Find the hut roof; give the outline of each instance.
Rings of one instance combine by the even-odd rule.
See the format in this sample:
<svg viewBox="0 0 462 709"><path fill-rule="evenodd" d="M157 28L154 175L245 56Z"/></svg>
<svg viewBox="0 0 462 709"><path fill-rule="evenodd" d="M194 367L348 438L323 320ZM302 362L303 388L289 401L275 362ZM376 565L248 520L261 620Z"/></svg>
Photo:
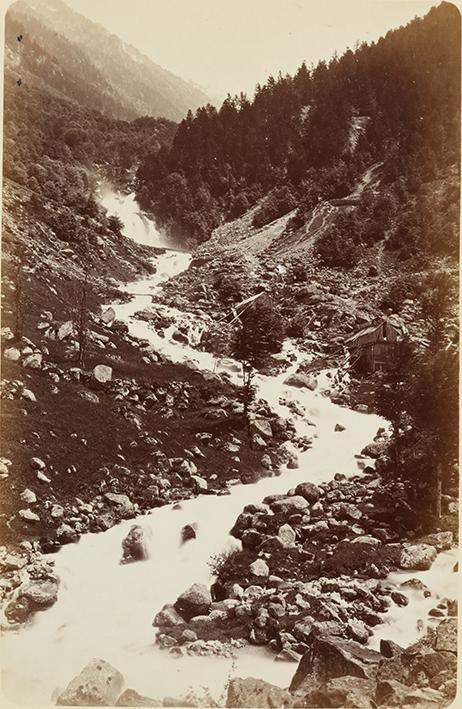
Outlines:
<svg viewBox="0 0 462 709"><path fill-rule="evenodd" d="M385 318L379 322L374 325L367 326L345 340L345 344L350 345L358 344L362 341L366 340L367 342L368 337L373 338L377 331L385 325L390 328L395 332L397 336L400 336L401 334L400 328L393 324L389 319Z"/></svg>

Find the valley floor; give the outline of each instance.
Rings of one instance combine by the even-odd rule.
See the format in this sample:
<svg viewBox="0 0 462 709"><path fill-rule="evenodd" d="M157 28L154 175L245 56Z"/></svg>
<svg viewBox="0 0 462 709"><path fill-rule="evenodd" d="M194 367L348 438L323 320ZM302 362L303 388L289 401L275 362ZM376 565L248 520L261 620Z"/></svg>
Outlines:
<svg viewBox="0 0 462 709"><path fill-rule="evenodd" d="M153 645L152 616L163 654L183 661L192 656L233 654L241 644L266 645L285 663L301 662L288 693L255 680L232 680L226 706L323 706L322 702L368 701L354 706L403 702L441 707L454 696L456 603L427 587L421 572L441 563L446 579L452 577L451 529L429 537L409 538L405 524L406 508L390 496L374 465L387 442L378 417L335 407L328 398L337 392L322 378L311 388L296 389L284 380L298 369L300 350L289 346L258 378L259 390L249 429L243 418L243 406L236 367L221 375L195 363L183 353L193 351L190 328L182 322L166 349L184 350L176 364L148 339L138 338L140 318L126 322L117 320L117 302L128 300L116 283L142 277L155 281L163 257L152 263L153 250L126 239L100 245L99 266L91 280L87 355L84 363L78 361L73 321L81 292L82 270L71 246L65 249L43 230L33 245L33 257L25 273L27 301L22 336L15 334L17 287L14 253L28 238L27 230L19 230L11 212L23 197L12 184L7 188L4 248L2 346L2 401L7 438L1 461L2 510L1 532L4 543L0 560L6 643L10 635L13 658L36 649L31 639L51 631L71 642L81 620L65 617L76 581L65 565L84 564L85 554L97 565L88 543L112 539L110 548L97 547L102 568L120 595L98 605L87 620L104 617L107 602L113 632L118 626L111 613L125 603L130 611L130 588L123 586L122 543L134 518L147 536L152 518L152 567L141 561L129 565L131 582L142 591L143 617L143 654ZM215 305L203 273L218 270L225 280L227 265L221 253L204 267L194 266L165 287L162 298L172 307L191 306L199 290L205 295L195 302L194 318L213 319ZM325 355L340 301L346 303L347 284L295 285L289 296L327 309L319 318L320 337L304 346L320 356ZM370 639L393 609L403 613L408 605L416 625L404 641L421 640L409 651L386 640L370 650ZM51 680L61 690L86 661L87 646L63 659L62 676ZM156 706L160 702L129 694L120 698L122 683L110 685L110 703ZM90 666L61 699L70 704L96 668ZM165 332L172 323L157 316L141 329ZM347 330L359 324L365 314L353 304ZM158 573L162 573L159 595L144 593ZM177 520L167 535L175 506L189 499ZM389 575L403 570L416 581L405 584ZM278 263L266 263L267 275L276 275ZM182 545L178 534L188 526L189 541ZM231 526L237 543L226 551ZM448 521L454 526L454 510L448 501ZM131 612L124 614L121 628L130 626ZM154 687L136 684L136 690L151 693ZM219 524L208 521L213 511L222 517ZM158 517L148 512L159 506L166 512ZM196 697L188 700L193 707L206 700ZM162 700L167 707L184 699ZM159 557L163 540L168 554ZM91 628L82 622L88 640ZM182 563L175 581L175 564ZM217 555L209 568L211 550ZM61 549L57 556L43 554Z"/></svg>

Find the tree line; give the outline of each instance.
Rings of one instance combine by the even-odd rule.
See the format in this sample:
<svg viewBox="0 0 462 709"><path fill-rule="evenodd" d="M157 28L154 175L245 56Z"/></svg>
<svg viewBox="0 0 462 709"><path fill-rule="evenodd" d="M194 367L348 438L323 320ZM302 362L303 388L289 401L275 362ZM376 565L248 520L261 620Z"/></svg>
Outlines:
<svg viewBox="0 0 462 709"><path fill-rule="evenodd" d="M188 115L179 125L172 144L146 156L137 173L137 194L142 205L155 213L158 220L178 241L192 245L207 240L216 226L241 214L265 197L254 218L254 224L258 227L295 208L300 225L319 201L348 195L361 172L374 162L383 161L386 179L394 199L405 205L409 195L416 195L423 184L459 161L460 25L457 9L449 3L444 2L422 19L418 18L371 44L364 43L343 55L309 68L304 63L293 76L270 77L264 85L258 85L251 100L244 94L228 96L219 109L207 105ZM354 123L368 117L352 143Z"/></svg>

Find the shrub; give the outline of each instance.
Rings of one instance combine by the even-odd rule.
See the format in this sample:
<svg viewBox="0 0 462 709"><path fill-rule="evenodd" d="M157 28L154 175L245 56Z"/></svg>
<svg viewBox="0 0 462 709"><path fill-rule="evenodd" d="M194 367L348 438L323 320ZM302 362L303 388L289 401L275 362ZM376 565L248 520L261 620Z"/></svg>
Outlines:
<svg viewBox="0 0 462 709"><path fill-rule="evenodd" d="M272 191L258 211L255 214L252 222L254 227L259 228L275 220L295 208L297 201L295 197L290 190L288 186L284 186Z"/></svg>
<svg viewBox="0 0 462 709"><path fill-rule="evenodd" d="M341 235L335 227L333 230L324 234L318 241L316 245L316 252L319 257L322 264L329 267L351 268L357 262L358 256L358 252L356 247L351 238Z"/></svg>

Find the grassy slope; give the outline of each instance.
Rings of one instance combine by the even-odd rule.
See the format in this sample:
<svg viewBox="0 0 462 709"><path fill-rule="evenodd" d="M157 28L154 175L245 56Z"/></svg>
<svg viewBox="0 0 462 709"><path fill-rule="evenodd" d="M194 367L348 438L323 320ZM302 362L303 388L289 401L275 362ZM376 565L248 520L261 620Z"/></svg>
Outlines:
<svg viewBox="0 0 462 709"><path fill-rule="evenodd" d="M235 400L239 393L222 379L207 381L197 372L186 367L166 362L146 364L139 343L98 322L96 316L102 303L109 302L115 290L108 282L108 275L129 280L137 273L148 272L150 250L123 239L106 244L96 259L91 305L95 318L90 324L91 330L109 337L114 346L101 349L94 343L90 345L86 366L89 371L98 363L113 367L113 380L122 380L132 395L144 396L156 392L158 400L151 408L140 407L139 402L116 398L119 381L98 392L99 404L84 400L78 393L92 389L88 381L74 382L67 371L76 366L75 355L70 358L65 343L49 340L37 327L42 311L51 311L55 320L61 322L72 316L71 302L82 274L75 258L62 250L68 246L58 241L47 231L38 229L39 236L32 245L31 267L27 275L28 302L23 334L39 349L46 347L42 370L24 369L20 364L2 359L2 375L5 382L4 396L18 380L35 394L37 402L29 402L17 396L3 400L3 455L12 461L8 478L0 481L2 493L2 537L26 538L46 535L49 521L43 505L48 501L71 504L76 496L85 501L90 500L99 492L102 480L109 476L104 466L111 469L112 487L104 488L117 492L129 492L133 500L145 504L140 491L140 476L159 450L168 457L193 457L185 452L197 443L196 432L213 431L213 439L208 446L200 444L205 457L194 459L200 476L218 475L210 486L221 489L225 480L261 471L261 453L251 450L240 418L231 416L221 423L204 418L209 400L218 394ZM30 239L33 224L21 210L22 191L10 183L5 190L4 211L3 327L14 329L14 253L18 245ZM39 502L31 507L41 512L45 524L27 528L9 519L20 508L28 507L18 497L26 486L36 493ZM44 460L52 484L38 482L29 462L34 455ZM236 435L243 441L238 462L221 445ZM189 391L189 403L183 408L178 408L184 387ZM128 477L112 468L117 464L128 467L131 472ZM138 415L142 424L139 430L132 420L133 415ZM19 343L1 338L3 348ZM173 397L173 403L168 405L161 389ZM75 465L76 472L66 472L70 465ZM51 381L57 373L59 381Z"/></svg>

